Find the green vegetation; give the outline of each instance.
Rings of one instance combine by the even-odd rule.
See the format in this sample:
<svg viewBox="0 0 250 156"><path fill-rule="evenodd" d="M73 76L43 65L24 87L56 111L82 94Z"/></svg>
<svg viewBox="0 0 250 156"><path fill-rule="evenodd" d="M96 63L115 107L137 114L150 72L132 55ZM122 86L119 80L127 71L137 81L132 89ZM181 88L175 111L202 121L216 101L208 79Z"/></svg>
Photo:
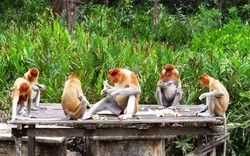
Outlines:
<svg viewBox="0 0 250 156"><path fill-rule="evenodd" d="M207 9L204 5L200 5L199 10L191 15L184 15L181 9L176 9L173 15L166 6L160 4L158 8L158 24L155 29L152 25L153 8L148 5L143 10L140 6L136 7L129 0L125 3L118 7L109 7L105 5L94 5L90 3L77 8L75 30L71 35L65 27L65 20L61 17L53 18L51 11L47 9L40 14L30 15L25 14L24 20L13 20L6 22L11 17L6 17L0 25L0 108L9 114L11 102L10 98L11 88L16 78L22 76L31 67L37 67L41 73L39 82L45 84L47 88L42 94L42 102L60 103L64 83L70 73L77 73L81 79L83 91L91 103L97 102L101 97L102 81L107 79L107 71L114 67L122 67L130 69L138 75L142 90L140 103L156 103L155 96L155 86L163 66L168 63L176 64L176 68L180 71L184 94L181 103L193 105L201 103L198 98L201 93L205 91L198 83L199 74L206 73L222 81L228 90L231 100L227 113L230 136L228 150L231 155L237 154L246 155L250 153L250 139L249 135L250 109L250 37L249 20L241 16L236 7L228 8L226 17L215 8ZM183 152L189 150L192 146L187 144L188 140L180 141L176 141L176 148ZM221 16L225 20L219 29ZM26 22L33 16L35 22ZM249 11L249 5L245 5L244 9Z"/></svg>

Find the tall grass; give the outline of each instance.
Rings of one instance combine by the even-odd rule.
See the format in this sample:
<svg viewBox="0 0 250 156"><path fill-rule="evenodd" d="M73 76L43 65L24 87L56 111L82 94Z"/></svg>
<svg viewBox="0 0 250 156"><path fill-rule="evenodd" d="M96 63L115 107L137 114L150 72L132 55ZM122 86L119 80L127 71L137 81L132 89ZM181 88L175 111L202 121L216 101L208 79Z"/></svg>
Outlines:
<svg viewBox="0 0 250 156"><path fill-rule="evenodd" d="M228 90L230 95L231 100L228 112L229 126L231 137L229 143L229 149L231 153L243 152L243 149L248 149L249 131L245 130L249 127L249 104L250 95L249 91L250 63L250 32L249 25L238 21L233 20L219 29L212 27L205 27L201 30L201 25L207 24L204 20L199 22L199 18L189 18L182 15L174 16L166 14L166 10L162 7L159 11L159 26L157 30L150 27L151 11L139 14L132 13L133 17L129 16L124 26L124 19L117 18L127 12L118 12L113 8L102 6L91 8L87 15L79 14L79 18L85 20L76 24L74 33L70 35L60 19L48 21L41 20L37 24L22 28L13 23L3 26L0 32L0 88L1 108L8 103L8 96L15 79L22 76L30 67L37 67L41 72L39 82L45 84L47 89L42 92L42 97L41 102L59 103L61 100L61 96L65 81L70 73L77 73L82 83L82 88L88 100L93 104L102 98L100 94L103 80L107 79L107 73L110 68L117 67L127 68L135 72L138 76L142 91L140 103L152 104L156 103L155 95L156 85L163 66L168 63L174 64L180 72L184 95L181 101L182 104L197 104L202 102L198 100L199 95L205 91L198 83L199 74L206 73L222 81ZM202 10L201 14L219 15L215 11L209 12ZM132 11L128 7L126 11ZM240 144L241 140L245 144ZM186 35L181 34L183 31ZM209 18L210 16L202 16Z"/></svg>

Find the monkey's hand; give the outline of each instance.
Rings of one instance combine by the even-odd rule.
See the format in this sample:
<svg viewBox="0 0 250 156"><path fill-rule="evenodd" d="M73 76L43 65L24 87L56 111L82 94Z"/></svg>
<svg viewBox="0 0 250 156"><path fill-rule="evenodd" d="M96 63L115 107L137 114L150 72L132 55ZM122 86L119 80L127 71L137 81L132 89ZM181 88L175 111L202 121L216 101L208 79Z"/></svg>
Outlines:
<svg viewBox="0 0 250 156"><path fill-rule="evenodd" d="M39 89L40 88L36 85L32 85L31 87L33 91L37 92Z"/></svg>
<svg viewBox="0 0 250 156"><path fill-rule="evenodd" d="M206 93L204 93L199 96L199 100L201 100L207 97Z"/></svg>
<svg viewBox="0 0 250 156"><path fill-rule="evenodd" d="M107 95L108 93L108 92L107 88L105 88L101 90L101 95Z"/></svg>
<svg viewBox="0 0 250 156"><path fill-rule="evenodd" d="M46 90L46 86L42 84L37 84L37 87L41 90Z"/></svg>
<svg viewBox="0 0 250 156"><path fill-rule="evenodd" d="M182 94L182 89L178 87L176 90L176 95Z"/></svg>
<svg viewBox="0 0 250 156"><path fill-rule="evenodd" d="M86 120L92 118L92 115L91 115L87 113L85 113L81 120Z"/></svg>

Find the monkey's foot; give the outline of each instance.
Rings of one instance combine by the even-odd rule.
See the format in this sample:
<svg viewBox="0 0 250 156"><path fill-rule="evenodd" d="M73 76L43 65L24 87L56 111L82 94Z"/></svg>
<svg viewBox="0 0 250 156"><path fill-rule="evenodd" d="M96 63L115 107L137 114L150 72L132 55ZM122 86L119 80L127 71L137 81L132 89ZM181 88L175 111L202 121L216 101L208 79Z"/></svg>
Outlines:
<svg viewBox="0 0 250 156"><path fill-rule="evenodd" d="M202 113L198 112L197 114L196 112L196 116L203 117L211 117L214 116L208 113L209 112L204 112Z"/></svg>
<svg viewBox="0 0 250 156"><path fill-rule="evenodd" d="M84 114L84 117L83 115L82 120L86 120L92 118L92 115L88 114Z"/></svg>
<svg viewBox="0 0 250 156"><path fill-rule="evenodd" d="M32 107L31 110L35 111L40 110L46 110L48 109L44 106L40 106L36 107Z"/></svg>
<svg viewBox="0 0 250 156"><path fill-rule="evenodd" d="M43 106L39 106L38 108L40 109L47 110L47 107Z"/></svg>
<svg viewBox="0 0 250 156"><path fill-rule="evenodd" d="M132 115L124 114L126 115L121 115L117 117L122 120L128 119L133 117L132 116Z"/></svg>
<svg viewBox="0 0 250 156"><path fill-rule="evenodd" d="M32 107L31 110L33 111L37 111L37 108L36 107Z"/></svg>
<svg viewBox="0 0 250 156"><path fill-rule="evenodd" d="M158 109L164 109L164 106L160 106L159 104Z"/></svg>
<svg viewBox="0 0 250 156"><path fill-rule="evenodd" d="M175 106L171 106L167 108L174 110L175 111L177 111L177 107Z"/></svg>

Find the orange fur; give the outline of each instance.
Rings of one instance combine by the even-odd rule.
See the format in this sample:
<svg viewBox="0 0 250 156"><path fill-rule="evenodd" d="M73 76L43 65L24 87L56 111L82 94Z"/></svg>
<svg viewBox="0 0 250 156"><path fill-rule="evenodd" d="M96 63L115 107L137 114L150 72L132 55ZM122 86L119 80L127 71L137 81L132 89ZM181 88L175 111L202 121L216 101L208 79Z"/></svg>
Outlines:
<svg viewBox="0 0 250 156"><path fill-rule="evenodd" d="M36 85L39 75L39 70L36 68L30 68L29 71L24 74L24 79L28 80L31 84L35 83Z"/></svg>
<svg viewBox="0 0 250 156"><path fill-rule="evenodd" d="M108 77L112 83L114 83L116 88L119 89L123 88L130 87L140 88L140 86L137 79L136 75L132 72L126 69L118 68L114 68L108 71ZM116 97L116 101L120 107L125 108L127 107L128 100L128 96L123 95L119 95ZM135 96L136 98L136 102L134 111L134 115L138 110L139 104L140 94L136 94Z"/></svg>
<svg viewBox="0 0 250 156"><path fill-rule="evenodd" d="M23 105L25 101L26 102L29 99L31 99L31 95L32 91L30 85L30 83L24 79L23 78L20 78L16 79L16 80L14 84L14 89L12 97L14 99L18 99L17 104L19 104Z"/></svg>
<svg viewBox="0 0 250 156"><path fill-rule="evenodd" d="M65 110L69 111L71 120L72 119L77 119L81 117L85 112L85 108L83 109L80 103L81 103L80 96L83 96L83 92L81 88L81 83L77 75L75 74L71 74L68 79L65 83L65 85L62 96L62 106L63 110Z"/></svg>
<svg viewBox="0 0 250 156"><path fill-rule="evenodd" d="M165 64L165 68L162 73L158 82L158 84L164 81L178 81L178 82L180 81L180 77L179 72L176 68L175 70L175 66L171 64L167 64L166 66Z"/></svg>
<svg viewBox="0 0 250 156"><path fill-rule="evenodd" d="M219 116L223 116L228 107L229 103L229 94L225 87L223 85L220 81L213 78L206 74L204 74L200 76L200 84L209 88L216 93L220 94L222 96L215 96L212 100L211 102L214 104L214 111L215 115Z"/></svg>

